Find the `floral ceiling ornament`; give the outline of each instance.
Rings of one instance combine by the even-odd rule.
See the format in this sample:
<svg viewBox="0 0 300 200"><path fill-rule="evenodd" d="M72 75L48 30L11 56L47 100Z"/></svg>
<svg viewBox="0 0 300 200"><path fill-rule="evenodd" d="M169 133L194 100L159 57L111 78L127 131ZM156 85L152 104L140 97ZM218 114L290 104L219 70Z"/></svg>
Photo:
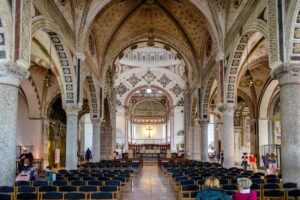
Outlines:
<svg viewBox="0 0 300 200"><path fill-rule="evenodd" d="M150 69L142 78L149 84L152 82L156 79L156 77L151 71L150 73Z"/></svg>
<svg viewBox="0 0 300 200"><path fill-rule="evenodd" d="M173 86L170 90L177 98L179 94L180 95L183 91L183 89L177 84Z"/></svg>
<svg viewBox="0 0 300 200"><path fill-rule="evenodd" d="M134 74L131 75L133 76L131 76L126 80L133 86L131 87L135 87L141 80L139 77Z"/></svg>
<svg viewBox="0 0 300 200"><path fill-rule="evenodd" d="M173 81L169 78L169 77L164 74L162 74L164 75L160 77L157 81L164 87L165 87L171 82Z"/></svg>
<svg viewBox="0 0 300 200"><path fill-rule="evenodd" d="M116 93L121 96L120 97L122 97L122 95L124 95L128 90L128 88L124 85L122 84L124 83L120 83L116 88Z"/></svg>

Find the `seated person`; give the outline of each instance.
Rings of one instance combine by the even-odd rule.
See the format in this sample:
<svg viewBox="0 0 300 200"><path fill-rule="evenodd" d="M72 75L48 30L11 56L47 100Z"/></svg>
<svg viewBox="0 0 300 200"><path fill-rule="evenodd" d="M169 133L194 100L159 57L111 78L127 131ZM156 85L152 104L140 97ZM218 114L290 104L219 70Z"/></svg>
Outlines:
<svg viewBox="0 0 300 200"><path fill-rule="evenodd" d="M233 195L233 199L236 200L256 200L257 198L257 192L254 190L250 190L251 184L252 186L252 181L250 179L246 178L238 178L237 180L238 188L239 192L238 192Z"/></svg>
<svg viewBox="0 0 300 200"><path fill-rule="evenodd" d="M220 189L220 184L218 179L214 177L211 177L207 178L204 184L204 187L205 189L199 192L198 192L196 200L231 200L231 197L227 195L224 191Z"/></svg>
<svg viewBox="0 0 300 200"><path fill-rule="evenodd" d="M56 181L56 173L52 171L52 169L49 165L47 168L46 166L45 173L45 180L50 181Z"/></svg>

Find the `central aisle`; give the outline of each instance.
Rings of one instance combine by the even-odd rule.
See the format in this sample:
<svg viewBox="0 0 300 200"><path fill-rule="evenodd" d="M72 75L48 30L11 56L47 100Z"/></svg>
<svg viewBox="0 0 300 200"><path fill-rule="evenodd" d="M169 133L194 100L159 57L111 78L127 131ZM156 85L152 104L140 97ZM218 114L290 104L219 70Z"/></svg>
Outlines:
<svg viewBox="0 0 300 200"><path fill-rule="evenodd" d="M123 199L121 200L175 200L176 198L172 190L169 186L168 181L159 169L157 165L152 165L154 166L144 166L138 176L134 178L133 185L132 189L127 191L123 194Z"/></svg>

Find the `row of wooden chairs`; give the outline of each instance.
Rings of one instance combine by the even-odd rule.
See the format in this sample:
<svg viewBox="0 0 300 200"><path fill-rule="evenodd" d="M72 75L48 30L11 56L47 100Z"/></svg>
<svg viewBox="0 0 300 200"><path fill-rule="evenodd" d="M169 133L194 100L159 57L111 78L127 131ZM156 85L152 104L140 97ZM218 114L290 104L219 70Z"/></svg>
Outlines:
<svg viewBox="0 0 300 200"><path fill-rule="evenodd" d="M298 188L296 183L282 183L282 180L278 176L272 175L265 175L262 173L255 174L249 170L246 174L236 168L234 169L228 169L222 168L218 166L213 166L210 169L207 164L202 168L198 166L194 167L190 165L185 165L174 163L170 165L162 165L161 170L165 173L174 189L179 197L179 199L195 199L198 192L202 190L206 178L216 175L220 175L216 178L224 178L220 179L221 187L227 194L231 196L239 190L236 184L236 179L239 176L243 177L252 178L253 184L251 189L257 191L258 195L258 199L264 200L275 199L279 199L283 200L300 198L300 191Z"/></svg>
<svg viewBox="0 0 300 200"><path fill-rule="evenodd" d="M100 191L102 192L91 192L87 193L79 192L46 192L42 193L32 192L26 192L14 194L15 193L0 193L0 199L3 200L21 200L25 199L36 200L99 200L97 199L106 200L117 200L120 198L113 192L104 192Z"/></svg>

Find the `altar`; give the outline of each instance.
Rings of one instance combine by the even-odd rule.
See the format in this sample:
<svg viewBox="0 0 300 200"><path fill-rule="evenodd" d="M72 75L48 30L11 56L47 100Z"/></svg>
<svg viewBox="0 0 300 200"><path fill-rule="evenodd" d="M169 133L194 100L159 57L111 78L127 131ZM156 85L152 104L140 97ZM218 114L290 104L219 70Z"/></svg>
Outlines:
<svg viewBox="0 0 300 200"><path fill-rule="evenodd" d="M145 161L158 161L158 159L165 158L166 158L167 154L167 152L170 148L170 144L129 144L129 149L133 151L133 154L134 158L140 158L144 160Z"/></svg>

